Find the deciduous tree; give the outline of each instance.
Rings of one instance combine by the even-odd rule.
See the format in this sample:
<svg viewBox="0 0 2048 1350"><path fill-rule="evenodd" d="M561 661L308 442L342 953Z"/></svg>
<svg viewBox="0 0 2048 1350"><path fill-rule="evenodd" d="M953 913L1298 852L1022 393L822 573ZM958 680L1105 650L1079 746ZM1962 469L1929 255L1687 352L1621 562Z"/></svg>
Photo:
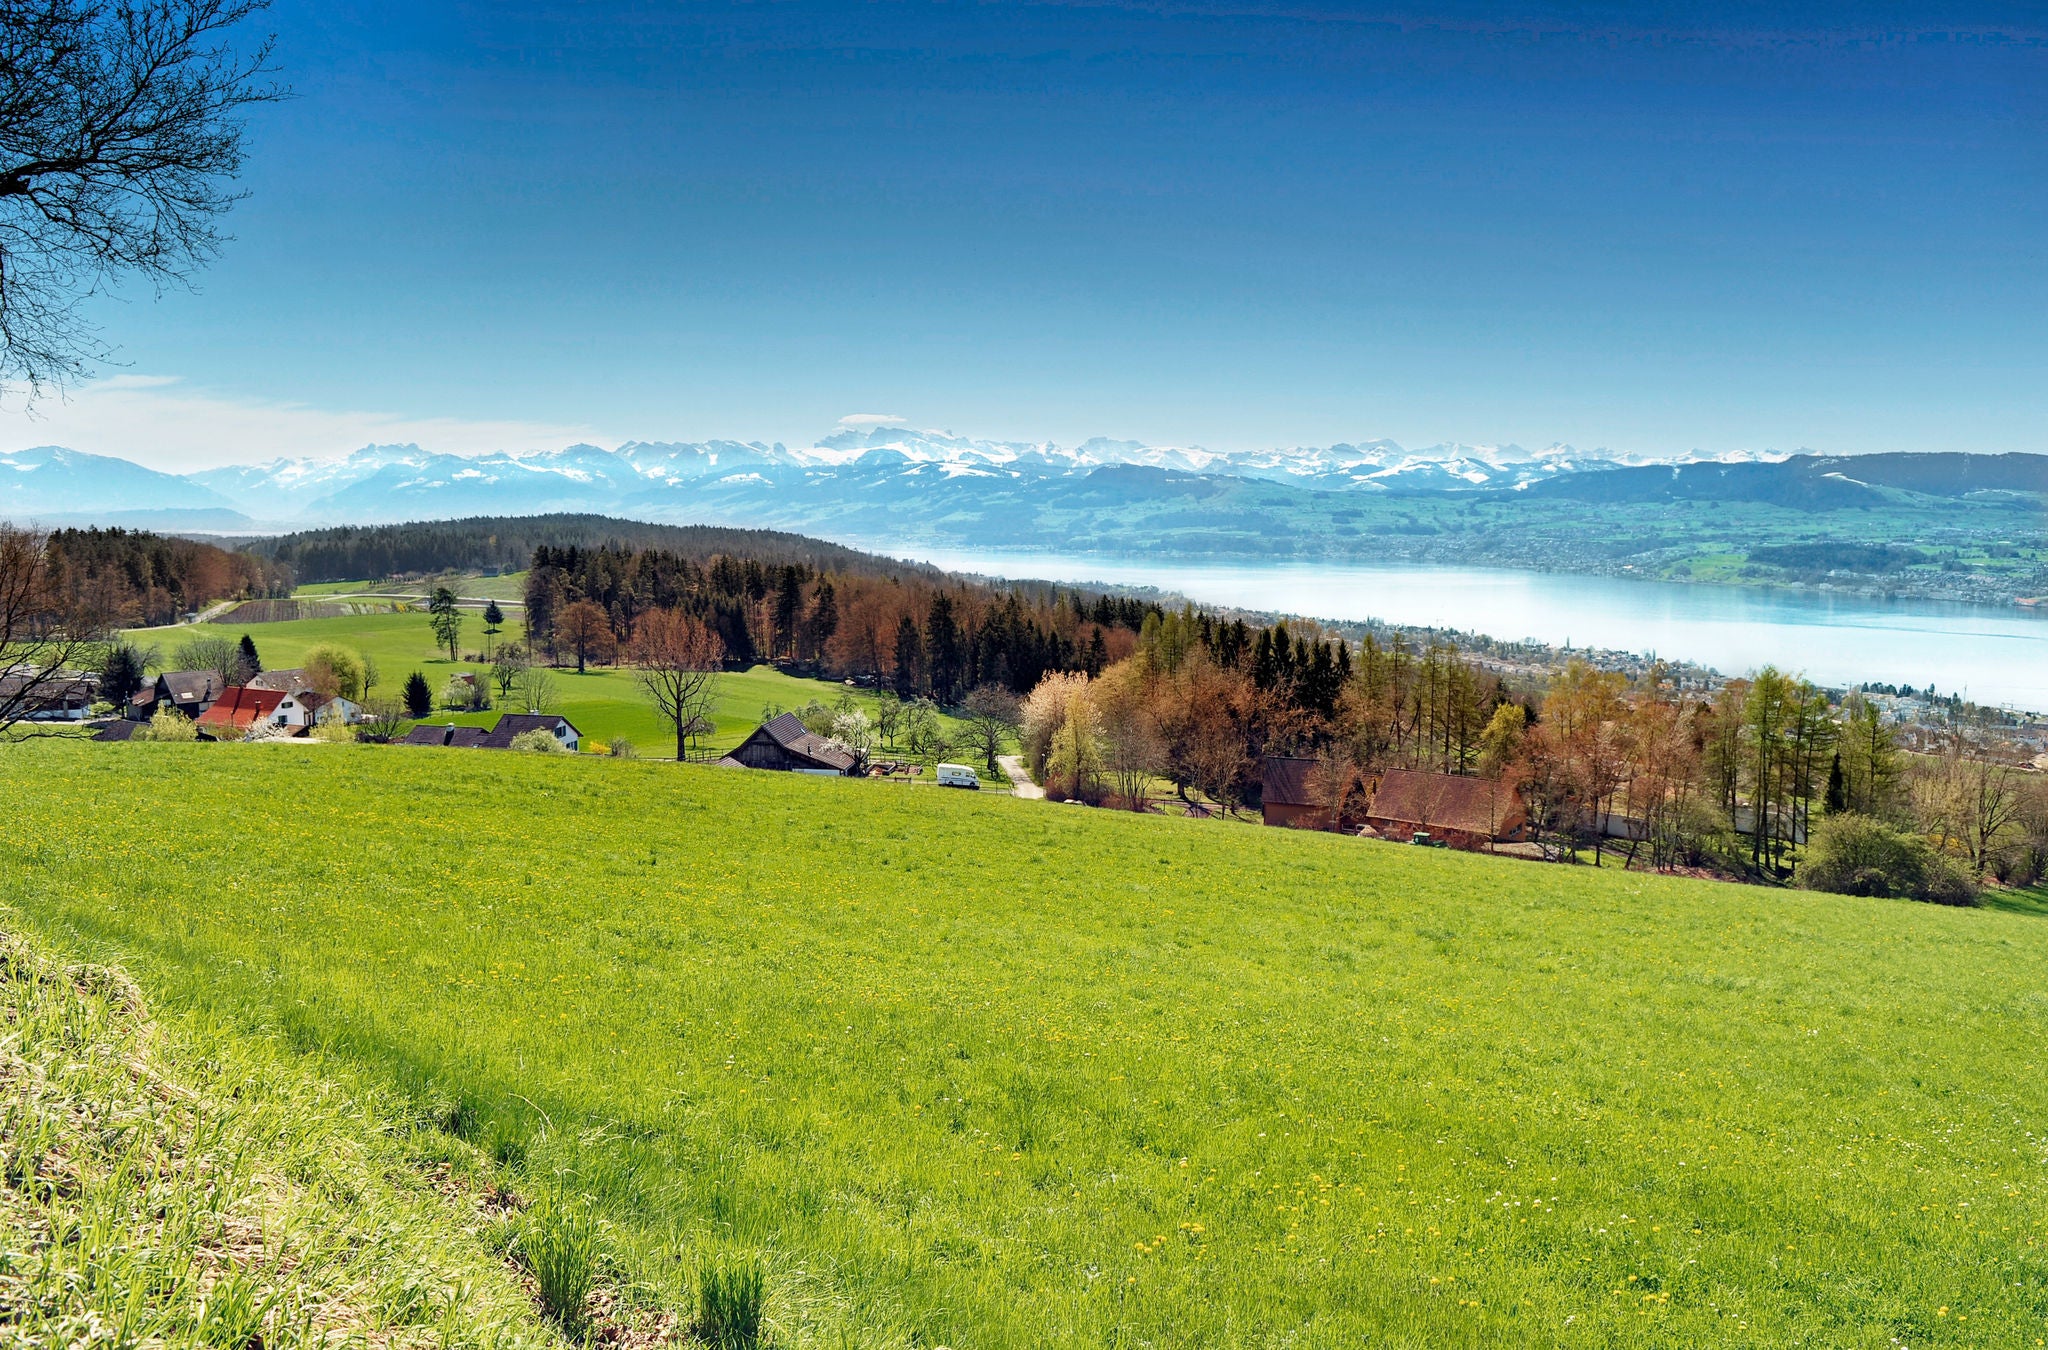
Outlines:
<svg viewBox="0 0 2048 1350"><path fill-rule="evenodd" d="M997 769L997 757L1015 734L1021 717L1019 700L1007 690L995 685L982 685L971 691L964 699L960 714L961 735L966 745L981 754L990 773Z"/></svg>
<svg viewBox="0 0 2048 1350"><path fill-rule="evenodd" d="M643 690L674 735L678 762L688 759L692 743L711 729L710 711L716 700L724 652L717 634L697 617L672 609L655 609L642 614L636 627L630 654Z"/></svg>

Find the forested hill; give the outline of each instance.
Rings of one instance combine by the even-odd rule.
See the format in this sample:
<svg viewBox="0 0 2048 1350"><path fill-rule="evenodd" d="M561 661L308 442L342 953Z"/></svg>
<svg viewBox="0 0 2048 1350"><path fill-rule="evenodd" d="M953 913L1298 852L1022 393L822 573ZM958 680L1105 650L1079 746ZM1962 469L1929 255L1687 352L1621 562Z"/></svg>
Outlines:
<svg viewBox="0 0 2048 1350"><path fill-rule="evenodd" d="M288 565L300 583L376 579L400 574L454 571L512 571L527 568L536 548L658 550L702 564L719 555L745 557L767 565L799 564L811 569L858 575L937 574L934 570L789 532L711 526L654 524L595 514L549 514L545 515L483 517L374 526L350 526L313 530L252 541L243 547L258 557Z"/></svg>
<svg viewBox="0 0 2048 1350"><path fill-rule="evenodd" d="M1799 455L1780 462L1742 463L1704 462L1622 468L1563 476L1525 489L1528 496L1594 502L1734 501L1823 509L1885 504L1902 492L1936 498L1957 498L1979 493L2048 494L2048 456L2017 453L1998 455L1951 453L1876 453L1850 457Z"/></svg>

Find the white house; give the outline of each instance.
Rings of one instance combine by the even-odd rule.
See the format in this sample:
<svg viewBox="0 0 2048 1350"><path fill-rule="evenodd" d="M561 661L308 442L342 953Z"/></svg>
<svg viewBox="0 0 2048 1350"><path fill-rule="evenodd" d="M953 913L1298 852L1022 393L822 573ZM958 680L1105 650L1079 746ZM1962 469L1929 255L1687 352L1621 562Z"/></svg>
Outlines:
<svg viewBox="0 0 2048 1350"><path fill-rule="evenodd" d="M353 725L363 720L363 709L359 704L339 696L327 698L309 688L286 694L271 717L272 726L302 728L331 723L338 719L345 725Z"/></svg>

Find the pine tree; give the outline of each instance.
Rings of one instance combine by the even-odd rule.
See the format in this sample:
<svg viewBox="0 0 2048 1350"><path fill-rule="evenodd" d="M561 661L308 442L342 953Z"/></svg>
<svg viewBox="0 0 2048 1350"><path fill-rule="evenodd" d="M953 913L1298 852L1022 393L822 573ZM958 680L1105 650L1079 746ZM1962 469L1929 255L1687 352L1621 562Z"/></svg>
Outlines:
<svg viewBox="0 0 2048 1350"><path fill-rule="evenodd" d="M1846 782L1840 754L1838 750L1832 757L1824 795L1824 809L1830 815L1847 810Z"/></svg>
<svg viewBox="0 0 2048 1350"><path fill-rule="evenodd" d="M961 636L955 617L952 598L942 592L933 598L925 629L924 648L927 681L932 697L943 706L957 701L962 670Z"/></svg>
<svg viewBox="0 0 2048 1350"><path fill-rule="evenodd" d="M238 646L239 682L244 684L264 669L259 657L257 648L249 634L245 633L241 636Z"/></svg>
<svg viewBox="0 0 2048 1350"><path fill-rule="evenodd" d="M900 618L895 641L895 655L893 684L898 697L906 700L916 696L919 691L919 674L922 663L922 644L916 622L907 614Z"/></svg>
<svg viewBox="0 0 2048 1350"><path fill-rule="evenodd" d="M423 673L416 670L408 677L404 687L403 695L408 715L416 720L427 717L432 712L433 700L432 691Z"/></svg>

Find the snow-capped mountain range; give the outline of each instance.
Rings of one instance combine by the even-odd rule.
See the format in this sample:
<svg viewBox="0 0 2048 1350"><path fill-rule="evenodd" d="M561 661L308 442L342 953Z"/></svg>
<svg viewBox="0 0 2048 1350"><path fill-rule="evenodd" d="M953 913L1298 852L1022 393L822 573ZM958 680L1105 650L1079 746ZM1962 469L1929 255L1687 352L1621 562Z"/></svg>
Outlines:
<svg viewBox="0 0 2048 1350"><path fill-rule="evenodd" d="M116 519L181 528L267 527L554 511L597 511L666 519L787 520L792 501L930 508L939 497L1027 491L1036 485L1109 477L1099 485L1121 502L1194 479L1283 485L1317 492L1386 493L1513 491L1576 474L1598 473L1646 461L1557 445L1533 452L1517 446L1438 445L1412 450L1385 439L1318 447L1228 452L1097 438L1075 445L984 440L938 431L881 426L841 430L801 449L758 442L628 442L611 450L583 443L552 451L456 456L405 445L370 445L340 459L283 458L174 476L126 461L49 446L0 454L0 514L16 518Z"/></svg>

